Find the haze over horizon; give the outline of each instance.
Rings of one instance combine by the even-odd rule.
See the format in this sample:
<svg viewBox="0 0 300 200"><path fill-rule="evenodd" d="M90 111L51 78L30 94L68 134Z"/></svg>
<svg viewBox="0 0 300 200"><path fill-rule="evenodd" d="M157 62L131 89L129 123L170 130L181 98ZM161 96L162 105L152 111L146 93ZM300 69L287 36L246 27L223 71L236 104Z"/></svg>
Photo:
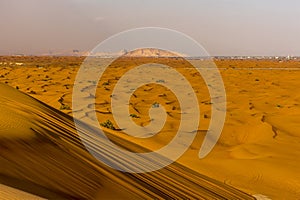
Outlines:
<svg viewBox="0 0 300 200"><path fill-rule="evenodd" d="M151 1L140 0L114 1L105 0L101 1L93 0L88 1L80 0L68 0L64 1L54 0L50 1L44 0L29 0L25 1L9 0L1 0L0 5L0 23L1 27L0 48L0 55L15 54L38 54L66 52L76 49L83 51L90 51L102 41L111 36L125 30L142 27L159 27L173 29L188 35L200 43L212 56L238 56L242 55L251 56L300 56L300 26L296 24L300 16L300 2L292 0L281 1L277 0L254 0L250 1L228 0L193 0L184 2L179 0Z"/></svg>

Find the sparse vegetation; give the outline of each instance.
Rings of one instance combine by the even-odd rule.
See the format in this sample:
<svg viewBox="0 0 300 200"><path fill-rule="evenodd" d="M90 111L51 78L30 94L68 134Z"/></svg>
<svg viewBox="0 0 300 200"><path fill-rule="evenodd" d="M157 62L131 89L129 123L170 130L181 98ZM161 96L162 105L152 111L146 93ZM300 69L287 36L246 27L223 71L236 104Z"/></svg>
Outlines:
<svg viewBox="0 0 300 200"><path fill-rule="evenodd" d="M130 114L130 117L135 118L141 118L135 114Z"/></svg>
<svg viewBox="0 0 300 200"><path fill-rule="evenodd" d="M35 94L37 93L33 90L32 90L28 93L31 94Z"/></svg>
<svg viewBox="0 0 300 200"><path fill-rule="evenodd" d="M153 109L154 108L158 108L159 107L159 103L155 102L152 104Z"/></svg>
<svg viewBox="0 0 300 200"><path fill-rule="evenodd" d="M108 80L107 82L105 82L101 85L109 85L109 84Z"/></svg>
<svg viewBox="0 0 300 200"><path fill-rule="evenodd" d="M112 130L116 130L116 129L113 124L110 120L105 121L107 122L100 123L101 126L108 128Z"/></svg>
<svg viewBox="0 0 300 200"><path fill-rule="evenodd" d="M155 81L158 83L165 83L165 80L160 79Z"/></svg>
<svg viewBox="0 0 300 200"><path fill-rule="evenodd" d="M91 83L94 85L97 85L97 81L93 81L89 80L86 82Z"/></svg>

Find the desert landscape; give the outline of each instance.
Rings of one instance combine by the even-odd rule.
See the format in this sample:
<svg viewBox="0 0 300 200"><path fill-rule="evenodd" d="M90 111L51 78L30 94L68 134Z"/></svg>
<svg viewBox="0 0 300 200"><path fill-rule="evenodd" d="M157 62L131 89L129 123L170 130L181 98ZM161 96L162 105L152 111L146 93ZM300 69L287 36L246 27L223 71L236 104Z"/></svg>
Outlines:
<svg viewBox="0 0 300 200"><path fill-rule="evenodd" d="M145 126L151 122L149 115L149 107L159 105L165 108L167 116L163 129L157 134L148 138L137 138L127 135L118 127L112 114L111 101L113 89L125 72L140 64L154 62L171 65L189 81L198 99L200 111L200 121L195 140L185 153L174 163L158 171L142 174L133 174L116 171L95 159L86 149L76 131L73 120L72 99L73 86L77 73L85 58L78 56L0 56L1 123L0 127L1 153L0 161L1 195L4 199L17 198L26 195L53 199L108 199L155 199L182 198L197 199L296 199L300 196L300 177L299 173L300 153L300 96L297 92L299 87L300 59L261 59L215 58L214 62L218 68L223 79L227 98L227 108L226 119L221 136L217 144L207 157L199 159L198 154L211 119L211 101L207 87L199 73L182 59L168 58L140 58L124 57L116 61L103 75L97 84L97 91L95 95L89 92L89 84L85 88L86 96L95 98L96 120L88 113L83 113L81 120L87 118L98 121L110 140L125 149L135 152L147 152L159 149L170 142L180 124L180 105L175 95L167 88L157 84L146 84L136 90L131 97L128 107L131 119L139 126ZM95 128L82 124L80 130L87 139ZM96 145L101 150L101 137ZM108 152L107 159L113 156L113 152ZM192 62L204 62L199 59Z"/></svg>
<svg viewBox="0 0 300 200"><path fill-rule="evenodd" d="M300 18L300 1L290 0L281 1L237 0L146 1L76 0L55 1L25 0L0 0L0 7L0 200L66 199L91 200L182 199L265 200L300 199L300 92L300 26L296 23Z"/></svg>

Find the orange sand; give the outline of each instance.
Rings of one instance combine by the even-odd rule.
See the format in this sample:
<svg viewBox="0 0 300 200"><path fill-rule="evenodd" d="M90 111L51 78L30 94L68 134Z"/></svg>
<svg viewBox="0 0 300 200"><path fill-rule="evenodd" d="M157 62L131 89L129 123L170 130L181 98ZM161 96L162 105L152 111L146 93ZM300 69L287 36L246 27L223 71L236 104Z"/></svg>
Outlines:
<svg viewBox="0 0 300 200"><path fill-rule="evenodd" d="M227 94L227 119L220 140L213 150L206 158L199 160L198 153L210 119L210 101L206 87L201 79L193 69L178 69L191 83L197 94L201 111L201 117L198 134L194 142L187 152L180 158L178 162L198 172L235 187L252 195L261 194L273 199L295 199L300 196L300 177L299 173L300 153L300 104L300 96L297 92L300 85L300 61L288 61L280 62L276 60L217 60L216 63L220 70ZM47 104L72 116L71 109L72 87L77 70L84 58L66 57L59 58L41 57L1 57L0 82L16 87L21 91L30 95ZM136 98L132 98L130 112L140 117L133 119L139 125L145 125L149 123L148 108L154 102L162 103L169 113L167 122L162 132L149 139L136 139L126 135L119 131L109 131L112 133L153 150L161 147L167 143L174 134L173 130L178 127L180 108L174 94L165 88L154 85L146 85L135 92ZM96 97L96 105L98 121L103 122L108 119L115 123L111 114L110 103L110 95L117 78L121 76L128 68L121 70L109 70L99 82ZM16 63L24 63L22 67L15 64ZM127 66L131 66L130 61L126 61Z"/></svg>

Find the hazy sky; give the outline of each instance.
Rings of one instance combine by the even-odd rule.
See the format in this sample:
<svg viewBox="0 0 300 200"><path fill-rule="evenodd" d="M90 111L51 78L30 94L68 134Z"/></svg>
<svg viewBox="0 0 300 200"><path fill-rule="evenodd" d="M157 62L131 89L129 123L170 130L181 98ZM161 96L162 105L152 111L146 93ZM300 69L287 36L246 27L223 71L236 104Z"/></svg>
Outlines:
<svg viewBox="0 0 300 200"><path fill-rule="evenodd" d="M54 52L61 52L67 50L78 49L84 51L89 51L106 38L121 31L133 28L151 26L169 28L182 32L190 36L200 43L212 55L300 55L300 1L295 0L168 0L0 0L0 54L20 53L31 54Z"/></svg>

